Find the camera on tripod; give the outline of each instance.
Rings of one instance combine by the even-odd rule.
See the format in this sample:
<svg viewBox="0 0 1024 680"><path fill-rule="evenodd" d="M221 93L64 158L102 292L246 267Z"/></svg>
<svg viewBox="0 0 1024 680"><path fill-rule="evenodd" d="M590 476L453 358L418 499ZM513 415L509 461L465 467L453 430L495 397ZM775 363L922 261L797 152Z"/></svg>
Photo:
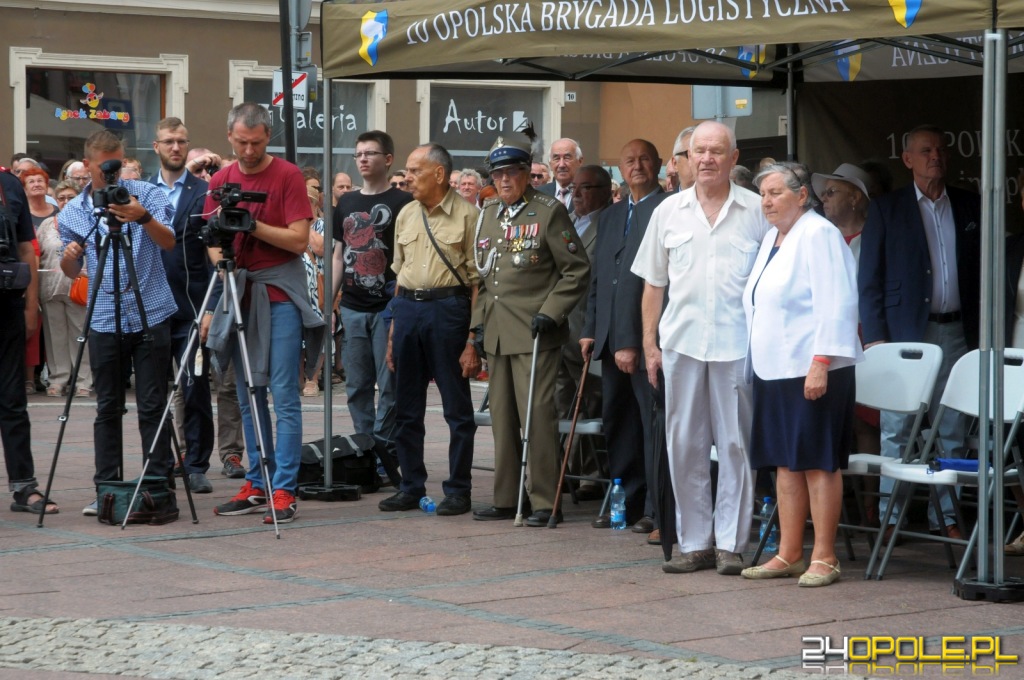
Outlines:
<svg viewBox="0 0 1024 680"><path fill-rule="evenodd" d="M107 210L110 205L128 205L131 201L131 196L128 190L118 183L122 164L122 160L112 159L101 163L100 168L103 175L105 187L94 190L92 197L94 209L97 213L107 217L109 222L111 217Z"/></svg>
<svg viewBox="0 0 1024 680"><path fill-rule="evenodd" d="M267 192L243 191L240 184L227 183L210 192L211 197L220 203L221 209L219 213L211 217L201 231L201 238L207 245L230 244L238 233L252 233L255 229L256 223L247 209L237 207L240 202L261 203L265 202L267 198Z"/></svg>

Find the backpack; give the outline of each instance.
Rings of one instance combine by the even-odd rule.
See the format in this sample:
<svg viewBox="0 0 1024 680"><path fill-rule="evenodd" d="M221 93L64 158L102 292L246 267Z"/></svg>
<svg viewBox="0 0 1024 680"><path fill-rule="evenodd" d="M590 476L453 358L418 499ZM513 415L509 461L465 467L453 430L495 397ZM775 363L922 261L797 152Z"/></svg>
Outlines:
<svg viewBox="0 0 1024 680"><path fill-rule="evenodd" d="M31 283L31 272L28 264L21 261L18 252L18 244L15 218L9 206L2 184L0 182L0 291L23 292Z"/></svg>

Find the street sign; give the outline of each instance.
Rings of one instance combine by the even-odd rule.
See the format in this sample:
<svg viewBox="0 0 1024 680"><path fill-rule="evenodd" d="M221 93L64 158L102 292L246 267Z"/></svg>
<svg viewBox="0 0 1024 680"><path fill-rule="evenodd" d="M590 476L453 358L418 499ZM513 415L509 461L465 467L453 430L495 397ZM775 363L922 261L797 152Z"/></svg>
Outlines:
<svg viewBox="0 0 1024 680"><path fill-rule="evenodd" d="M306 107L309 102L316 100L316 85L317 71L315 67L298 71L291 71L292 99L293 105L297 107ZM273 72L272 95L272 106L284 106L284 93L283 70L279 69Z"/></svg>

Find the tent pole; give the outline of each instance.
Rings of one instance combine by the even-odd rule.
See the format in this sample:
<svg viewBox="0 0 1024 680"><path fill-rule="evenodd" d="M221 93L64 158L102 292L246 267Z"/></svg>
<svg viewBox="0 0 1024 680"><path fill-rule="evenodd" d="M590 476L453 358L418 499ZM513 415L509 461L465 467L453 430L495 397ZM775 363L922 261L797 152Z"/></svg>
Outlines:
<svg viewBox="0 0 1024 680"><path fill-rule="evenodd" d="M332 323L333 295L332 275L333 245L333 210L332 200L334 178L332 121L333 123L332 81L325 76L323 86L323 111L325 115L323 164L325 175L320 184L325 189L324 232L324 301L323 318L327 325L327 331L324 336L323 363L322 371L324 386L324 434L325 446L324 469L324 485L329 490L333 485L332 409L333 390L332 385L333 364L332 349L334 327Z"/></svg>
<svg viewBox="0 0 1024 680"><path fill-rule="evenodd" d="M793 62L788 62L787 67L786 108L787 122L787 137L786 141L787 149L787 161L793 161L797 160L796 153L796 126L794 82L795 82Z"/></svg>
<svg viewBox="0 0 1024 680"><path fill-rule="evenodd" d="M983 109L982 126L981 260L980 379L980 430L976 556L977 578L956 580L953 590L963 599L975 600L1024 601L1024 580L1017 578L1007 579L1004 574L1003 513L1003 463L1004 459L1003 404L1005 246L1004 242L1006 194L1005 169L1005 126L1007 44L1005 30L986 31L984 39ZM988 553L990 542L993 552L991 560Z"/></svg>

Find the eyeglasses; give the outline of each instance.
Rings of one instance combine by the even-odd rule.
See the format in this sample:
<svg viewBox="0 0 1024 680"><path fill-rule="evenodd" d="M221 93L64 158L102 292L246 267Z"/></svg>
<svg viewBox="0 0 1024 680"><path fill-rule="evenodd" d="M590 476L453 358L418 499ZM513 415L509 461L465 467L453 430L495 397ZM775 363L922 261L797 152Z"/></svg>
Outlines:
<svg viewBox="0 0 1024 680"><path fill-rule="evenodd" d="M386 155L382 152L378 151L364 151L360 152L353 153L353 158L357 160L362 158L371 159L375 156L382 155Z"/></svg>
<svg viewBox="0 0 1024 680"><path fill-rule="evenodd" d="M830 187L822 193L821 198L830 198L839 193L845 193L845 190L837 187Z"/></svg>
<svg viewBox="0 0 1024 680"><path fill-rule="evenodd" d="M170 148L176 146L186 146L190 143L188 139L165 139L163 140L156 140L156 143L162 146Z"/></svg>
<svg viewBox="0 0 1024 680"><path fill-rule="evenodd" d="M673 154L673 156L678 158L680 156L685 159L688 159L689 155L689 151L685 149L685 151L678 152Z"/></svg>
<svg viewBox="0 0 1024 680"><path fill-rule="evenodd" d="M544 178L544 174L532 173L531 172L530 177L533 179L542 179Z"/></svg>
<svg viewBox="0 0 1024 680"><path fill-rule="evenodd" d="M408 183L405 181L400 181L398 182L391 182L391 187L394 188L406 188Z"/></svg>
<svg viewBox="0 0 1024 680"><path fill-rule="evenodd" d="M79 176L70 175L66 178L72 181L80 182L84 183L89 181L91 177L87 176L89 175Z"/></svg>
<svg viewBox="0 0 1024 680"><path fill-rule="evenodd" d="M514 165L496 169L491 171L490 176L496 180L498 180L505 176L512 177L518 177L524 169L524 168Z"/></svg>
<svg viewBox="0 0 1024 680"><path fill-rule="evenodd" d="M58 203L65 203L75 198L76 194L58 194L56 198Z"/></svg>
<svg viewBox="0 0 1024 680"><path fill-rule="evenodd" d="M322 191L321 186L317 185L309 185L318 192L320 192Z"/></svg>

